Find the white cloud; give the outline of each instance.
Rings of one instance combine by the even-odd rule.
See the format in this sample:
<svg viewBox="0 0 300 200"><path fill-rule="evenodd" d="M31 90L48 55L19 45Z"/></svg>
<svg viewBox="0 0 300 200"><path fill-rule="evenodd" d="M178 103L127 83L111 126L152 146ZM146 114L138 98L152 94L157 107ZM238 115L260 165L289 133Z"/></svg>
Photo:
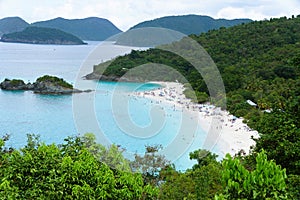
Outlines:
<svg viewBox="0 0 300 200"><path fill-rule="evenodd" d="M208 15L217 18L249 18L257 20L273 17L288 16L300 14L300 0L259 0L255 1L251 0L178 0L167 0L163 1L155 0L116 0L112 1L102 0L88 0L84 1L74 0L54 0L50 1L30 0L0 0L0 18L11 16L19 16L29 22L45 20L57 17L71 18L83 18L93 16L105 18L113 22L118 27L125 30L138 23L147 20L169 15L178 15L191 14Z"/></svg>
<svg viewBox="0 0 300 200"><path fill-rule="evenodd" d="M269 17L261 13L259 8L256 7L256 9L243 8L229 7L225 7L227 8L222 8L217 14L218 18L234 19L239 18L250 18L254 20L257 20L266 18Z"/></svg>
<svg viewBox="0 0 300 200"><path fill-rule="evenodd" d="M240 4L232 4L232 6L230 6L224 7L217 12L217 16L220 18L226 18L230 19L237 18L250 18L254 20L260 20L265 18L280 17L285 16L289 17L294 14L295 15L296 15L300 14L300 2L298 1L293 0L287 1L275 0L269 1L271 0L266 0L262 1L256 1L256 3L259 2L262 4L251 4L249 1L249 5L246 0L245 3L242 7Z"/></svg>

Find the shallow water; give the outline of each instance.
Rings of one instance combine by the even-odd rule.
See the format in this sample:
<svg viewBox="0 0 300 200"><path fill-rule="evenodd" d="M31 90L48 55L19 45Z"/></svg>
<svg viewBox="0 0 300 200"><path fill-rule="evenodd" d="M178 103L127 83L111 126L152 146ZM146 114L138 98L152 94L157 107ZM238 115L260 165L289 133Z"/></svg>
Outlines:
<svg viewBox="0 0 300 200"><path fill-rule="evenodd" d="M188 125L194 123L193 119L185 120L191 116L183 115L182 111L174 109L171 104L160 104L151 100L130 95L131 91L143 91L159 87L159 85L153 84L123 83L105 82L86 81L87 85L96 84L96 91L92 93L86 93L70 95L43 95L35 94L30 91L6 91L0 90L0 110L1 114L0 123L1 130L0 135L10 134L10 139L6 145L18 148L26 145L26 134L30 133L39 134L45 143L62 143L64 138L68 136L92 132L96 134L99 142L103 142L102 137L109 143L115 143L126 149L126 155L130 158L135 153L143 153L146 145L162 144L168 152L169 157L176 165L177 169L185 169L192 166L193 162L189 160L188 153L200 147L207 135L200 128ZM45 74L55 75L74 83L83 62L98 45L102 45L105 50L93 64L106 60L118 55L130 52L131 48L127 47L117 47L109 43L90 42L89 45L75 46L41 45L0 43L0 80L7 78L19 78L33 82L36 78ZM179 131L194 131L192 140L186 141L184 136L180 135ZM74 104L79 99L80 104ZM177 148L173 148L176 141ZM87 109L88 105L93 109ZM181 130L184 123L185 127ZM211 150L217 151L217 148ZM92 123L93 119L96 123Z"/></svg>

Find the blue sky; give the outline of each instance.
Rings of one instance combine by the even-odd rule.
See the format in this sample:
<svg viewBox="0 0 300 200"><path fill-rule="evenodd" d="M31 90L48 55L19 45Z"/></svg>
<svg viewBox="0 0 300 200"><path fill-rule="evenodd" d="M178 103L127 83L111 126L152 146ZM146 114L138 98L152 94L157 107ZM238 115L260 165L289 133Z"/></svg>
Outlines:
<svg viewBox="0 0 300 200"><path fill-rule="evenodd" d="M250 18L254 20L261 20L267 18L296 15L300 14L300 0L213 0L127 0L77 0L0 0L0 18L12 16L20 16L29 23L60 17L71 19L78 18L82 18L94 16L108 19L118 27L124 31L136 24L143 21L169 15L178 15L191 14L208 15L215 18L224 18L228 19L239 18Z"/></svg>

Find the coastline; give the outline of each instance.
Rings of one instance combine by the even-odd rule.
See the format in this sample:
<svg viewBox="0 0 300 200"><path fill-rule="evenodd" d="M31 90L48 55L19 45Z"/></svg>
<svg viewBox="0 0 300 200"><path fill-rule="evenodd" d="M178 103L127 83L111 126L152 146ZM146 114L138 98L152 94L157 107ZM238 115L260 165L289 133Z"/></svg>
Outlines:
<svg viewBox="0 0 300 200"><path fill-rule="evenodd" d="M219 108L209 104L199 104L191 102L191 100L186 98L183 93L184 87L181 83L175 82L150 82L163 86L160 88L143 92L134 92L132 95L150 99L156 103L167 103L172 105L177 110L190 113L193 119L197 121L198 126L208 134L207 138L209 143L212 143L209 146L217 146L220 152L219 157L224 157L228 153L233 156L242 150L245 154L249 154L250 148L251 146L255 145L255 141L250 138L259 138L258 132L250 129L243 121L243 118L237 118L232 115L230 115L228 111L224 111ZM206 148L204 143L204 147L199 144L199 148ZM197 141L192 141L197 144Z"/></svg>

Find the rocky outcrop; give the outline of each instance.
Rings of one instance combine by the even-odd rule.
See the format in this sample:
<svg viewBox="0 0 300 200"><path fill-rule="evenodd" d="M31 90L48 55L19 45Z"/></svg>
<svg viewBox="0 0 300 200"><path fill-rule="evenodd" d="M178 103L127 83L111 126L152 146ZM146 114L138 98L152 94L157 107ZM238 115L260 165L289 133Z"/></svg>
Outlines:
<svg viewBox="0 0 300 200"><path fill-rule="evenodd" d="M93 73L87 74L86 76L82 77L87 80L100 80L102 76L102 75L92 72Z"/></svg>
<svg viewBox="0 0 300 200"><path fill-rule="evenodd" d="M6 79L4 81L0 83L0 88L4 90L32 90L34 87L34 85L30 83L26 84L25 84L23 80L15 79L12 80Z"/></svg>
<svg viewBox="0 0 300 200"><path fill-rule="evenodd" d="M44 81L40 82L36 82L32 85L34 85L33 89L34 93L45 94L67 94L78 93L83 92L83 91L76 89L64 87L50 82Z"/></svg>
<svg viewBox="0 0 300 200"><path fill-rule="evenodd" d="M3 90L30 90L34 92L34 93L43 94L69 94L85 92L90 92L93 90L82 90L74 89L71 85L67 83L63 80L56 77L47 76L43 76L45 77L38 78L36 82L32 83L29 83L25 84L23 80L14 79L12 80L6 79L2 82L0 84L0 88Z"/></svg>
<svg viewBox="0 0 300 200"><path fill-rule="evenodd" d="M87 76L82 77L87 80L93 80L106 81L123 82L144 82L147 81L143 79L138 77L120 77L112 75L108 76L104 75L101 75L94 72L93 72L89 74L85 75Z"/></svg>
<svg viewBox="0 0 300 200"><path fill-rule="evenodd" d="M113 81L118 82L116 81L121 81L120 77L114 76L98 75L100 74L95 73L91 73L83 77L84 79L89 80L109 81Z"/></svg>

